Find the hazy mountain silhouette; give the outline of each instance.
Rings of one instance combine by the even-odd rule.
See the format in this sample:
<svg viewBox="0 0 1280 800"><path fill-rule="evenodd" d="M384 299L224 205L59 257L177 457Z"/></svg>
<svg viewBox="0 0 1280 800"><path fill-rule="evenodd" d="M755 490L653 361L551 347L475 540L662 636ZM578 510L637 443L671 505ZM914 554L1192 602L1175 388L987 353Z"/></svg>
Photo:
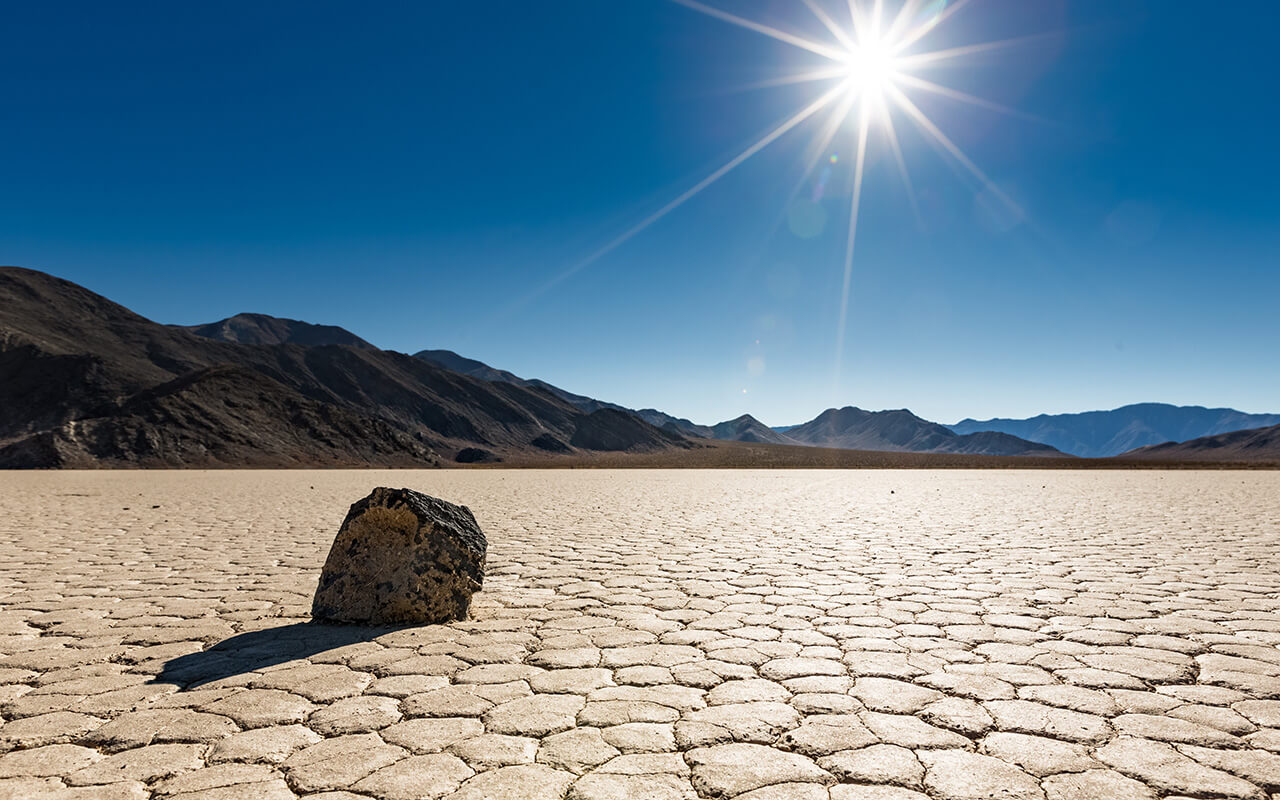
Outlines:
<svg viewBox="0 0 1280 800"><path fill-rule="evenodd" d="M1148 446L1124 453L1123 458L1159 460L1228 462L1233 461L1271 461L1280 463L1280 424L1266 427L1227 432L1180 442L1169 442Z"/></svg>
<svg viewBox="0 0 1280 800"><path fill-rule="evenodd" d="M801 443L815 446L867 450L932 453L952 453L982 455L1030 455L1053 456L1059 453L1053 447L1001 433L958 434L942 425L925 420L905 410L868 411L851 406L838 409L828 409L811 421L788 429L785 436Z"/></svg>
<svg viewBox="0 0 1280 800"><path fill-rule="evenodd" d="M1226 408L1211 409L1199 406L1179 406L1157 403L1144 403L1121 407L1113 410L1038 416L1026 419L994 419L982 421L967 419L948 427L957 433L969 434L981 431L996 431L1051 445L1066 453L1087 457L1108 457L1151 445L1184 441L1234 431L1280 424L1280 414L1250 414Z"/></svg>
<svg viewBox="0 0 1280 800"><path fill-rule="evenodd" d="M411 357L361 344L250 344L222 341L151 321L80 286L35 270L0 267L0 465L14 467L121 465L169 465L433 464L469 447L501 452L548 452L550 441L569 442L582 431L589 442L606 442L609 449L639 450L688 445L684 440L637 420L601 434L610 421L592 417L546 390L473 378ZM284 332L310 336L318 326L291 327ZM281 330L269 321L252 328L259 331Z"/></svg>

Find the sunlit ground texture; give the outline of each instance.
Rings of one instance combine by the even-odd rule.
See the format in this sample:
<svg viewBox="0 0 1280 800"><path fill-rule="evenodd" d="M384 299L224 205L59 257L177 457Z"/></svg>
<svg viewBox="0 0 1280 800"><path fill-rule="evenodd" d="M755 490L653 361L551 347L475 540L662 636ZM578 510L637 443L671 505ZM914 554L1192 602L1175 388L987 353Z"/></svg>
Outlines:
<svg viewBox="0 0 1280 800"><path fill-rule="evenodd" d="M630 798L859 799L1228 797L1267 800L1280 786L1280 474L1263 472L523 471L454 472L182 472L6 473L0 480L0 797L7 798L481 798ZM379 484L411 487L471 506L490 539L489 575L467 623L395 630L306 625L319 568L348 505Z"/></svg>

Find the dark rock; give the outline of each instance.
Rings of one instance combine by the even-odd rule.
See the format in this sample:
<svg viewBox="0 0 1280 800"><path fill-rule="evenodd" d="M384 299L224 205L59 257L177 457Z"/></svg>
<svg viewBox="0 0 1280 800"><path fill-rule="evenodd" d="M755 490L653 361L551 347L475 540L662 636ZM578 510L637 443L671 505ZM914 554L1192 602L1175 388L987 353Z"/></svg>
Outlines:
<svg viewBox="0 0 1280 800"><path fill-rule="evenodd" d="M482 448L468 447L459 451L455 457L455 462L460 463L491 463L500 462L502 459L491 451Z"/></svg>
<svg viewBox="0 0 1280 800"><path fill-rule="evenodd" d="M327 557L313 602L312 617L318 621L382 625L438 623L466 619L472 594L482 587L487 541L469 509L410 490L380 487L352 506Z"/></svg>

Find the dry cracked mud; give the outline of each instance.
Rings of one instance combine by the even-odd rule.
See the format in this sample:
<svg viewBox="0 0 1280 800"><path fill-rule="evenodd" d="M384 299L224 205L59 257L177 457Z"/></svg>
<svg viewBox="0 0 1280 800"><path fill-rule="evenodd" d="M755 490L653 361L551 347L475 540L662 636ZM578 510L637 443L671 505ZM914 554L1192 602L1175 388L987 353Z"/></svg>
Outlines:
<svg viewBox="0 0 1280 800"><path fill-rule="evenodd" d="M749 800L1141 800L1148 798L1280 799L1280 472L699 471L227 472L0 473L0 798L232 800L292 798L661 800L698 797ZM310 625L306 617L323 559L348 505L377 485L407 486L470 506L490 539L488 575L468 621L430 627L366 628Z"/></svg>

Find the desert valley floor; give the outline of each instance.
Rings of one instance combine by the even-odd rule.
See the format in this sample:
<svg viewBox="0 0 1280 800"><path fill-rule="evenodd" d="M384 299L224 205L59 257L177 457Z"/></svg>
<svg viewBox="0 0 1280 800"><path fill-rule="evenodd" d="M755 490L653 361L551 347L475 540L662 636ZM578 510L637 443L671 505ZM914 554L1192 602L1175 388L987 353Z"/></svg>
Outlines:
<svg viewBox="0 0 1280 800"><path fill-rule="evenodd" d="M695 797L773 800L1131 799L1161 797L1280 798L1280 472L814 471L485 471L296 471L0 473L0 798L284 798L664 800ZM489 538L488 577L466 623L397 629L318 626L306 621L319 569L348 506L376 485L405 486L470 506Z"/></svg>

